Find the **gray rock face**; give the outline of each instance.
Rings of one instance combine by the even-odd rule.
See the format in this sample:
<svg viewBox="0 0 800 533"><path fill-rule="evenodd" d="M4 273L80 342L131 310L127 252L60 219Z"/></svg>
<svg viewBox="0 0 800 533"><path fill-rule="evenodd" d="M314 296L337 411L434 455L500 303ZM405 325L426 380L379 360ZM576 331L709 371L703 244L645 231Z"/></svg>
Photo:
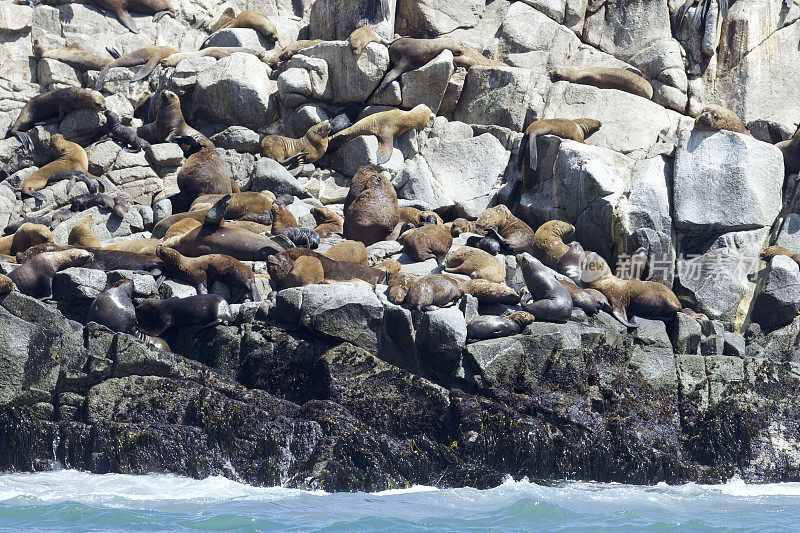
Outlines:
<svg viewBox="0 0 800 533"><path fill-rule="evenodd" d="M518 131L523 131L527 116L535 109L532 114L539 114L543 105L541 98L534 90L536 79L530 70L512 67L476 66L469 69L454 116L455 120L471 124L486 124L497 125Z"/></svg>
<svg viewBox="0 0 800 533"><path fill-rule="evenodd" d="M268 158L261 158L256 165L250 180L248 188L252 191L271 191L277 196L284 194L288 194L299 197L308 197L309 195L303 186L288 170L275 160Z"/></svg>
<svg viewBox="0 0 800 533"><path fill-rule="evenodd" d="M438 2L434 0L397 0L397 30L400 34L415 37L434 37L451 32L459 28L467 28L476 26L478 22L483 3L478 0L457 0L447 3Z"/></svg>
<svg viewBox="0 0 800 533"><path fill-rule="evenodd" d="M766 271L763 275L764 281L761 291L756 297L753 320L761 324L762 328L773 330L788 325L800 312L800 271L797 264L791 258L784 256L777 256L772 259Z"/></svg>
<svg viewBox="0 0 800 533"><path fill-rule="evenodd" d="M330 41L345 40L356 28L367 25L373 26L378 34L387 39L393 38L394 26L397 0L376 1L370 0L319 0L312 3L309 19L310 32L315 38ZM388 12L384 12L384 6L388 8Z"/></svg>
<svg viewBox="0 0 800 533"><path fill-rule="evenodd" d="M211 35L204 43L203 48L214 47L241 47L248 48L252 50L258 50L262 48L261 36L255 30L248 28L224 28Z"/></svg>
<svg viewBox="0 0 800 533"><path fill-rule="evenodd" d="M439 110L447 88L449 80L454 70L452 53L448 50L444 50L441 54L424 66L406 73L401 77L402 95L402 108L410 109L421 103L427 105L435 115Z"/></svg>
<svg viewBox="0 0 800 533"><path fill-rule="evenodd" d="M327 63L328 69L327 80L320 80L325 82L325 89L321 93L328 96L334 103L363 102L378 84L389 66L388 50L385 46L374 43L369 44L359 57L355 57L346 41L331 41L318 44L302 51L302 55L323 60Z"/></svg>

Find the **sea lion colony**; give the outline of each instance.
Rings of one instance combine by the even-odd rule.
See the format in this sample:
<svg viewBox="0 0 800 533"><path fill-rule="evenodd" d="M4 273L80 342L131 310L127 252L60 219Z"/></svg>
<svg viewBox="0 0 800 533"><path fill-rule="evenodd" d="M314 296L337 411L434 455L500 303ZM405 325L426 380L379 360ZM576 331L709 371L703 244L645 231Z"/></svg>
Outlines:
<svg viewBox="0 0 800 533"><path fill-rule="evenodd" d="M635 316L671 321L683 306L667 285L615 276L603 257L590 251L598 244L589 240L575 241L575 227L564 220L548 220L533 227L516 215L520 191L535 186L538 157L537 138L550 135L583 143L604 126L596 117L555 117L530 121L509 165L521 172L514 194L470 218L450 209L427 211L401 205L392 178L383 170L404 134L429 129L436 112L423 102L403 102L403 109L371 106L396 80L447 52L461 68L504 65L452 39L381 38L370 26L357 28L342 53L361 57L367 46L387 46L389 65L362 101L335 109L330 118L300 127L284 122L269 131L295 131L295 136L272 133L247 146L233 147L243 153L258 153L297 174L316 163L320 169L332 164L342 148L360 137L377 137L377 152L362 152L342 205L314 206L308 214L291 206L307 205L277 180L267 180L261 189L223 158L210 137L214 129L196 130L185 118L207 124L177 93L162 86L146 99L131 102L147 123L133 128L130 108L124 117L108 106L121 84L109 82L112 69L132 67L131 82L148 79L157 68L176 68L189 57L225 58L235 53L253 55L279 73L291 67L290 59L324 40L281 42L275 25L264 15L249 11L237 14L229 7L206 25L212 33L227 28L252 28L266 38L275 53L243 47L214 47L192 52L168 45L144 46L122 54L111 48L106 59L72 44L61 48L34 43L37 54L97 74L84 80L92 89L73 87L45 91L28 101L6 133L20 140L14 156L1 161L3 176L20 198L0 242L9 277L0 276L0 290L7 293L14 283L17 290L37 298L50 298L54 274L68 267L119 269L149 273L163 281L188 283L199 296L143 300L130 281L111 283L94 302L85 318L120 332L140 336L159 335L170 327L225 325L232 320L228 304L274 296L274 291L316 283L352 282L381 287L391 302L419 311L453 305L468 294L478 300L482 314L468 323L469 341L520 333L532 320L566 322L578 308L590 316L606 312L628 327L636 328ZM93 168L85 150L99 139L115 143L130 153L146 152L152 161L154 144L175 143L184 155L175 160L177 189L149 190L150 205L140 196L134 199L104 175L109 168ZM593 66L579 68L564 66L550 70L551 79L654 98L651 82L633 69ZM108 235L94 234L109 222L56 210L45 212L47 188L69 178L70 191L82 184L92 193L72 198L73 212L96 207L105 219L121 224L130 213L150 212L136 236L108 243ZM49 133L43 124L62 122L67 114L83 110L105 116L94 133L78 143ZM140 31L128 11L181 17L168 1L97 1L133 32ZM697 115L696 129L710 131L726 130L751 135L734 112L719 106L709 106ZM800 152L795 138L779 142L788 172L797 171ZM369 249L395 240L404 253L375 259ZM409 274L406 270L428 260L437 263L426 275ZM66 243L52 243L61 224L70 226ZM785 249L769 248L764 257L799 255ZM507 277L510 264L522 275L515 284ZM30 173L31 159L40 164ZM684 310L702 320L704 315Z"/></svg>

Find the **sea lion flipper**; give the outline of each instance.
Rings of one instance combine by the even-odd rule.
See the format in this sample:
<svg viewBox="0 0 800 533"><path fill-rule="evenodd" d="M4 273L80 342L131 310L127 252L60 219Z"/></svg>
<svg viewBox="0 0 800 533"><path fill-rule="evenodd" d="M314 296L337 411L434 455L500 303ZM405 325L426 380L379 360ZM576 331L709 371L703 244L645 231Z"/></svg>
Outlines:
<svg viewBox="0 0 800 533"><path fill-rule="evenodd" d="M172 14L170 10L163 10L154 14L152 19L154 22L158 22L164 16L168 14Z"/></svg>
<svg viewBox="0 0 800 533"><path fill-rule="evenodd" d="M298 168L301 170L305 162L308 152L300 152L294 155L283 161L282 165L288 169L294 169Z"/></svg>
<svg viewBox="0 0 800 533"><path fill-rule="evenodd" d="M128 11L123 8L117 9L116 15L121 24L128 28L132 32L138 34L139 30L135 22Z"/></svg>
<svg viewBox="0 0 800 533"><path fill-rule="evenodd" d="M636 323L628 320L626 308L623 303L619 298L610 298L609 301L611 305L612 311L612 315L621 323L627 327L632 328L637 328L640 326Z"/></svg>
<svg viewBox="0 0 800 533"><path fill-rule="evenodd" d="M106 78L111 64L104 67L99 73L94 85L93 89L96 91L100 91L103 87Z"/></svg>
<svg viewBox="0 0 800 533"><path fill-rule="evenodd" d="M26 151L31 152L33 151L33 145L32 141L30 137L27 133L23 132L14 132L14 136L18 139L23 146Z"/></svg>
<svg viewBox="0 0 800 533"><path fill-rule="evenodd" d="M380 165L385 164L391 158L393 151L393 142L394 138L390 136L389 138L383 137L378 137L379 145L377 152L377 164Z"/></svg>
<svg viewBox="0 0 800 533"><path fill-rule="evenodd" d="M529 168L534 172L537 170L538 161L537 134L531 133L528 138Z"/></svg>
<svg viewBox="0 0 800 533"><path fill-rule="evenodd" d="M215 203L208 212L205 217L204 224L209 226L218 227L222 224L231 196L230 194L226 194Z"/></svg>
<svg viewBox="0 0 800 533"><path fill-rule="evenodd" d="M106 49L111 56L116 59L119 59L121 56L120 52L115 48L113 47L106 47Z"/></svg>
<svg viewBox="0 0 800 533"><path fill-rule="evenodd" d="M131 81L139 81L149 76L155 69L158 64L158 58L154 57L146 62L143 66L138 69L135 75Z"/></svg>

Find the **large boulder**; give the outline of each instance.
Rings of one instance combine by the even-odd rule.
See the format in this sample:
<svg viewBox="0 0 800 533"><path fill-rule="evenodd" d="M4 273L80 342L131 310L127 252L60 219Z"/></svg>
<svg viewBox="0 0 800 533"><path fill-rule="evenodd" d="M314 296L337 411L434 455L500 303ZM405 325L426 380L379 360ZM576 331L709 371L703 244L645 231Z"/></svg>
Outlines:
<svg viewBox="0 0 800 533"><path fill-rule="evenodd" d="M449 33L456 29L471 28L476 26L480 19L480 15L485 8L485 3L481 0L457 0L449 2L441 2L437 0L397 0L397 32L401 35L432 38Z"/></svg>
<svg viewBox="0 0 800 533"><path fill-rule="evenodd" d="M388 48L377 43L370 43L358 57L354 55L347 41L330 41L321 43L302 51L303 56L322 59L327 63L327 78L319 78L320 83L324 83L324 90L314 89L314 80L315 74L311 70L311 65L306 66L309 73L309 86L315 93L330 99L335 103L358 102L364 102L370 94L378 85L389 66ZM300 65L297 61L292 65Z"/></svg>
<svg viewBox="0 0 800 533"><path fill-rule="evenodd" d="M795 262L791 258L784 256L777 256L772 259L763 275L763 285L755 300L752 319L760 324L763 329L773 330L788 325L800 312L800 270Z"/></svg>
<svg viewBox="0 0 800 533"><path fill-rule="evenodd" d="M455 120L471 124L496 125L519 131L523 130L528 115L539 116L543 107L543 101L535 89L537 77L528 69L513 67L487 66L475 66L469 69L454 116Z"/></svg>
<svg viewBox="0 0 800 533"><path fill-rule="evenodd" d="M387 39L391 39L394 33L395 11L397 0L317 0L312 3L309 20L309 27L312 38L329 41L344 40L356 29L362 26L369 25L373 27L378 34ZM388 7L388 12L384 12L383 6Z"/></svg>
<svg viewBox="0 0 800 533"><path fill-rule="evenodd" d="M402 92L402 107L410 109L419 104L426 104L436 116L438 112L448 86L448 82L454 71L452 51L446 50L425 65L417 69L404 73L401 78Z"/></svg>

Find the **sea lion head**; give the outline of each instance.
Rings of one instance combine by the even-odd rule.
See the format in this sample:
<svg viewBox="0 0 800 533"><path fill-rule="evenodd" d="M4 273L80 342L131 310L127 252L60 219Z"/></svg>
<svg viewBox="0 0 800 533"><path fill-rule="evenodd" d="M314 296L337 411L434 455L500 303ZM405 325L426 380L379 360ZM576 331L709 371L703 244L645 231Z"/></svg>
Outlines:
<svg viewBox="0 0 800 533"><path fill-rule="evenodd" d="M53 157L59 157L65 153L69 149L69 145L65 138L60 134L53 134L50 139L50 147Z"/></svg>
<svg viewBox="0 0 800 533"><path fill-rule="evenodd" d="M106 103L104 98L101 93L90 89L91 98L93 105L92 107L100 111L104 111L106 108Z"/></svg>
<svg viewBox="0 0 800 533"><path fill-rule="evenodd" d="M172 105L176 105L180 110L180 102L179 98L176 93L169 90L163 90L161 93L161 106L166 107Z"/></svg>
<svg viewBox="0 0 800 533"><path fill-rule="evenodd" d="M603 257L595 252L589 252L585 254L581 275L581 281L584 283L590 283L598 281L605 278L613 276L611 269Z"/></svg>
<svg viewBox="0 0 800 533"><path fill-rule="evenodd" d="M603 124L599 121L594 119L585 118L581 119L578 119L574 121L584 132L584 137L588 137L600 129Z"/></svg>
<svg viewBox="0 0 800 533"><path fill-rule="evenodd" d="M323 139L327 138L330 134L332 130L331 125L329 121L324 121L313 126L309 129L306 135L313 138Z"/></svg>
<svg viewBox="0 0 800 533"><path fill-rule="evenodd" d="M9 293L14 289L15 285L11 279L4 275L0 273L0 295Z"/></svg>
<svg viewBox="0 0 800 533"><path fill-rule="evenodd" d="M335 221L339 218L331 209L324 207L314 207L309 211L314 218L316 223L319 224Z"/></svg>
<svg viewBox="0 0 800 533"><path fill-rule="evenodd" d="M408 112L409 122L413 128L419 131L423 130L427 125L431 115L432 111L426 104L419 104Z"/></svg>
<svg viewBox="0 0 800 533"><path fill-rule="evenodd" d="M470 232L474 231L473 223L464 218L458 218L452 222L451 227L451 234L453 237L457 237L464 233Z"/></svg>
<svg viewBox="0 0 800 533"><path fill-rule="evenodd" d="M705 107L695 121L695 129L703 131L718 131L723 129L731 131L745 131L744 125L741 123L741 119L732 111L724 107L715 105L710 105Z"/></svg>
<svg viewBox="0 0 800 533"><path fill-rule="evenodd" d="M490 228L500 226L509 220L509 218L513 216L507 206L501 204L492 208L488 208L481 213L477 220L476 225L478 229L484 232Z"/></svg>
<svg viewBox="0 0 800 533"><path fill-rule="evenodd" d="M505 317L515 322L523 329L535 321L535 317L530 313L526 311L516 311L505 315Z"/></svg>
<svg viewBox="0 0 800 533"><path fill-rule="evenodd" d="M528 253L522 253L515 256L518 265L524 270L530 270L528 271L543 269L544 265L537 259Z"/></svg>
<svg viewBox="0 0 800 533"><path fill-rule="evenodd" d="M76 267L81 266L94 259L94 254L81 248L72 248L59 252L50 252L57 254L65 254L61 257L65 258L63 265L65 267Z"/></svg>

